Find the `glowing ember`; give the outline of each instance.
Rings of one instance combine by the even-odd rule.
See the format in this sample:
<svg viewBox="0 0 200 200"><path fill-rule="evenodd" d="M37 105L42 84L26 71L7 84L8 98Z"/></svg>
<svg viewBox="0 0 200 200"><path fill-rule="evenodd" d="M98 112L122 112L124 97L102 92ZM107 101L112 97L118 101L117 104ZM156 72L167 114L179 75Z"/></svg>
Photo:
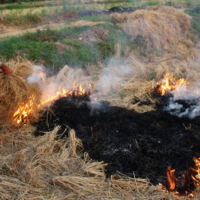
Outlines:
<svg viewBox="0 0 200 200"><path fill-rule="evenodd" d="M175 81L174 79L170 77L169 73L167 73L164 79L163 83L159 84L159 88L158 89L159 93L163 96L168 92L176 89L178 91L182 85L184 85L188 82L183 78L182 78L178 80Z"/></svg>
<svg viewBox="0 0 200 200"><path fill-rule="evenodd" d="M195 162L195 166L193 169L192 167L187 170L182 176L182 178L178 179L176 178L175 173L175 169L172 170L170 165L168 168L167 173L167 177L169 186L163 187L165 186L161 186L166 190L174 192L175 196L179 197L182 196L187 196L191 198L193 198L195 195L195 190L199 185L200 187L200 158L193 157L193 161Z"/></svg>
<svg viewBox="0 0 200 200"><path fill-rule="evenodd" d="M34 122L34 112L39 110L43 107L44 107L50 103L55 101L62 97L72 96L75 97L80 96L84 96L89 94L89 92L86 92L86 90L82 88L83 87L79 84L73 83L73 87L72 90L68 90L59 88L55 95L52 96L44 95L42 99L39 104L36 104L35 100L34 102L35 96L33 95L31 96L28 102L19 104L18 107L17 111L14 112L13 116L14 124L19 125L24 125L29 123Z"/></svg>

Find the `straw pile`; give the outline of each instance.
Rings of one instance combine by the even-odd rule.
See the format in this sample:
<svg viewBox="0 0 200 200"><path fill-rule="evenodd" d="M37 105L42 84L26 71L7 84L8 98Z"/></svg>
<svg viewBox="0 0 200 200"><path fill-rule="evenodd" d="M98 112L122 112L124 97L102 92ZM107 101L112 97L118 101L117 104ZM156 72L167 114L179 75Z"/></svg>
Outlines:
<svg viewBox="0 0 200 200"><path fill-rule="evenodd" d="M29 126L12 133L7 129L1 130L0 135L0 142L1 146L0 157L0 199L4 200L7 199L11 200L18 199L33 199L42 200L47 199L56 200L73 199L71 200L84 199L127 199L147 199L145 200L173 199L173 194L167 194L162 191L159 186L151 186L148 180L130 178L118 173L107 180L104 171L105 164L102 162L95 162L90 159L87 153L82 153L82 144L80 140L76 138L74 130L70 130L68 134L69 136L62 139L55 139L60 127L56 127L52 132L48 132L43 136L36 138L29 133L34 132L34 128Z"/></svg>
<svg viewBox="0 0 200 200"><path fill-rule="evenodd" d="M199 64L199 57L200 53L199 48L200 43L197 43L198 37L193 32L192 28L191 17L181 11L178 10L173 7L163 6L151 6L143 10L138 10L130 14L125 13L121 14L116 13L112 14L112 20L120 26L128 34L132 36L133 44L137 43L137 49L131 52L129 48L127 55L126 62L128 59L132 66L133 73L124 78L122 86L117 92L119 94L123 94L123 99L118 95L113 101L122 106L133 108L137 111L142 112L154 110L155 106L156 100L151 97L150 92L156 85L159 82L163 79L168 70L173 78L184 78L191 83L197 82L200 77ZM116 59L120 59L120 45L116 49ZM137 99L139 103L132 103ZM142 107L138 105L142 103Z"/></svg>
<svg viewBox="0 0 200 200"><path fill-rule="evenodd" d="M186 48L194 46L194 42L190 39L194 37L190 32L191 26L191 21L189 16L178 10L172 7L164 6L153 6L143 10L138 10L130 14L118 14L116 13L111 15L114 22L119 23L120 25L127 34L131 35L133 40L138 40L140 38L142 44L138 45L144 45L145 49L149 52L153 50L157 50L159 51L166 50L177 49L177 45L182 45Z"/></svg>
<svg viewBox="0 0 200 200"><path fill-rule="evenodd" d="M24 60L20 62L19 60L17 61L10 61L9 63L5 63L13 70L13 73L8 75L4 75L2 72L0 75L0 86L1 90L0 101L0 124L3 125L7 125L11 123L12 121L12 117L11 117L13 113L17 108L19 103L25 102L29 99L32 94L35 94L37 98L36 99L40 96L38 88L36 85L31 85L27 84L27 77L31 74L33 73L32 65L34 64Z"/></svg>

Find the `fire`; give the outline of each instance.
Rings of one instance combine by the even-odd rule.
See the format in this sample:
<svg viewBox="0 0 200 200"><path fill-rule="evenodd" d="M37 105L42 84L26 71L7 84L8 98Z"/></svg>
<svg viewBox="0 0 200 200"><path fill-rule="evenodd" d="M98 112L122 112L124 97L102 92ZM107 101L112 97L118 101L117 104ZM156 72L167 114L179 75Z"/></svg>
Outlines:
<svg viewBox="0 0 200 200"><path fill-rule="evenodd" d="M34 94L32 95L26 103L21 103L18 105L18 109L14 112L13 116L14 124L19 125L25 125L29 123L34 122L35 114L35 112L46 106L51 102L53 102L57 100L62 97L72 96L73 97L89 95L90 92L83 88L82 88L81 84L76 84L76 82L74 82L73 85L72 90L62 89L63 88L58 88L58 91L52 96L44 95L39 104L36 103Z"/></svg>
<svg viewBox="0 0 200 200"><path fill-rule="evenodd" d="M36 106L35 102L34 104L35 96L33 95L30 97L28 102L19 104L18 108L13 115L14 122L17 124L26 124L30 123L32 116L33 118L34 111L36 107Z"/></svg>
<svg viewBox="0 0 200 200"><path fill-rule="evenodd" d="M164 81L160 84L159 85L158 90L161 95L162 96L163 96L168 92L176 89L178 91L182 85L188 84L187 83L187 82L184 78L178 79L180 80L175 80L171 77L170 76L169 72L168 71L164 78Z"/></svg>
<svg viewBox="0 0 200 200"><path fill-rule="evenodd" d="M76 81L75 83L74 81L72 90L62 89L63 88L58 88L58 90L54 96L45 95L42 99L40 105L38 106L42 106L54 101L55 101L62 97L73 96L73 97L78 96L84 96L89 94L90 93L85 90L87 89L83 89L81 85L82 84L76 84Z"/></svg>
<svg viewBox="0 0 200 200"><path fill-rule="evenodd" d="M169 189L173 191L175 189L175 185L178 180L177 179L175 176L175 169L171 170L171 166L169 166L167 172L167 176L170 187Z"/></svg>
<svg viewBox="0 0 200 200"><path fill-rule="evenodd" d="M194 168L190 167L182 176L180 179L177 179L175 175L175 169L171 169L171 166L168 167L167 172L168 186L164 187L162 187L168 190L168 191L172 191L178 197L183 196L187 196L191 198L193 198L195 195L195 190L199 185L200 187L200 158L193 157L193 160L195 164Z"/></svg>

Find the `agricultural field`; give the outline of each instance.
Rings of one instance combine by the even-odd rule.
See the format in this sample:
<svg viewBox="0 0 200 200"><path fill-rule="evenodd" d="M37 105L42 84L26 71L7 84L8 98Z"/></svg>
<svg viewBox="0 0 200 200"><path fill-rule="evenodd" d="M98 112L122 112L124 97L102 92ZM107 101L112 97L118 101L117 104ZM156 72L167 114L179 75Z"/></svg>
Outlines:
<svg viewBox="0 0 200 200"><path fill-rule="evenodd" d="M200 97L199 92L200 68L200 0L58 0L38 1L18 0L14 2L10 0L0 1L1 22L0 27L0 61L11 69L11 73L6 72L0 73L0 82L1 88L0 103L0 199L6 200L25 199L48 199L52 200L69 199L97 199L101 200L116 199L155 200L190 199L200 199L199 189L200 183L199 173L200 169Z"/></svg>

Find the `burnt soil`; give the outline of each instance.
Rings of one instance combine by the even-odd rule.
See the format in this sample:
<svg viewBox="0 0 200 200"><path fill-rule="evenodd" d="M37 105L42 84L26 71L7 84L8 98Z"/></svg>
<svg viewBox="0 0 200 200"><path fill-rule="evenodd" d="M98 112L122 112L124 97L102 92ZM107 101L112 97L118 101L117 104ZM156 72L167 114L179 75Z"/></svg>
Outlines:
<svg viewBox="0 0 200 200"><path fill-rule="evenodd" d="M110 106L108 102L103 102L96 108L91 108L90 102L84 98L82 99L67 98L62 98L55 102L51 108L52 112L46 112L37 125L36 136L41 135L43 131L52 131L56 125L61 125L60 134L66 129L75 129L77 137L81 139L84 147L84 151L88 152L92 160L105 161L108 165L105 170L108 177L118 171L130 176L134 173L136 177L143 178L148 178L153 184L164 183L166 180L166 169L171 165L172 169L176 169L176 177L179 178L188 167L194 165L193 156L200 156L200 118L192 120L186 119L182 119L164 112L159 108L155 111L143 113L138 113L133 110L129 110L119 107Z"/></svg>

